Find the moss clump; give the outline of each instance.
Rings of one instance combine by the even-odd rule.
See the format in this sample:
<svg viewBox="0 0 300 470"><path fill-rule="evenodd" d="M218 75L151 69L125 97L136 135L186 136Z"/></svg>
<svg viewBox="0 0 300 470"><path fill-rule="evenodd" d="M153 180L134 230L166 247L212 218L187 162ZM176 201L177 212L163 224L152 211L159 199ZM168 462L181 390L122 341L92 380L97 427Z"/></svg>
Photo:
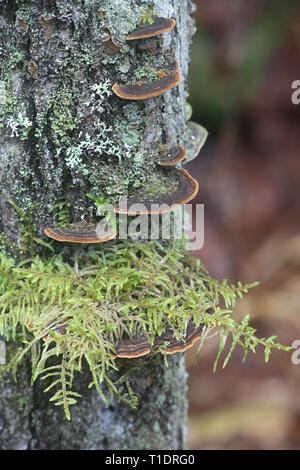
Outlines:
<svg viewBox="0 0 300 470"><path fill-rule="evenodd" d="M181 243L174 242L166 247L157 242L139 243L108 243L81 256L77 253L74 266L57 255L45 258L37 256L18 265L4 253L0 253L0 334L5 336L7 340L22 341L24 345L11 360L4 370L12 370L16 377L17 367L27 353L31 352L32 358L33 382L39 377L46 381L46 391L58 389L49 400L64 406L66 417L70 419L69 406L75 403L79 395L72 390L73 374L82 370L84 363L88 364L91 374L91 383L106 403L116 397L135 407L136 398L130 385L127 373L114 383L109 372L117 369L118 364L113 357L116 351L116 345L122 338L146 335L150 344L168 328L178 341L184 338L187 322L193 322L196 326L203 325L203 344L212 328L216 328L220 336L220 346L218 360L228 335L232 335L232 347L223 364L226 365L236 344L243 347L245 357L248 350L254 351L258 345L263 344L268 359L271 348L287 349L274 342L274 337L267 339L258 339L253 328L249 326L247 316L240 325L230 315L237 298L242 296L252 285L229 286L225 280L222 284L209 277L202 265L183 251ZM101 384L105 384L108 391L104 396Z"/></svg>

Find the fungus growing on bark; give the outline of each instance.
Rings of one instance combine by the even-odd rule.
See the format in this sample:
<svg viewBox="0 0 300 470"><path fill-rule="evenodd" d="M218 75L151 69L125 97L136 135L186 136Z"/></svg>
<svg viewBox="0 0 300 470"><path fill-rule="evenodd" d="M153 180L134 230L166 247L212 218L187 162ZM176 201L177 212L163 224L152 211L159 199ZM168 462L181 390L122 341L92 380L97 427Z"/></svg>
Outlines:
<svg viewBox="0 0 300 470"><path fill-rule="evenodd" d="M47 236L61 242L86 243L100 243L105 242L114 238L117 236L117 231L110 228L104 227L100 222L96 225L97 224L89 224L84 221L82 222L73 224L69 227L49 227L44 230Z"/></svg>
<svg viewBox="0 0 300 470"><path fill-rule="evenodd" d="M179 146L177 146L169 148L165 146L161 146L161 154L160 158L158 162L158 165L163 166L170 166L175 165L179 163L185 159L186 155L186 151L183 147Z"/></svg>
<svg viewBox="0 0 300 470"><path fill-rule="evenodd" d="M189 136L187 150L187 156L185 162L185 164L195 159L198 155L206 141L208 134L207 130L199 124L190 120L187 125L191 132Z"/></svg>
<svg viewBox="0 0 300 470"><path fill-rule="evenodd" d="M116 348L116 354L113 358L136 358L144 356L151 352L148 341L145 337L140 337L130 341L130 339L119 342Z"/></svg>
<svg viewBox="0 0 300 470"><path fill-rule="evenodd" d="M112 359L118 358L129 359L133 359L145 356L151 353L151 352L155 354L159 352L169 355L181 352L185 352L192 347L201 337L203 327L201 326L196 327L192 324L189 324L187 328L185 340L177 341L169 331L156 338L154 341L153 347L151 348L148 341L145 336L120 341L116 347L116 354L112 355ZM58 326L54 326L52 329L62 335L66 335L66 325L62 325ZM49 333L43 337L44 342L53 336ZM163 349L161 349L165 343L170 343ZM31 330L33 325L28 325ZM51 323L47 326L51 328Z"/></svg>
<svg viewBox="0 0 300 470"><path fill-rule="evenodd" d="M124 358L131 359L141 357L147 355L152 352L155 353L161 352L170 355L179 352L184 352L193 347L196 341L200 339L201 337L203 327L201 326L196 327L192 324L189 324L187 328L185 339L181 341L174 339L171 333L166 333L155 339L153 347L151 348L146 338L144 337L133 339L124 340L119 342L116 349L116 355L112 358ZM169 343L162 351L161 348L167 342Z"/></svg>
<svg viewBox="0 0 300 470"><path fill-rule="evenodd" d="M152 23L146 23L141 27L133 31L127 38L127 40L134 40L147 38L156 36L172 30L173 30L177 22L172 18L156 17Z"/></svg>
<svg viewBox="0 0 300 470"><path fill-rule="evenodd" d="M47 43L50 39L52 35L55 25L56 21L54 16L52 15L41 15L38 19L39 23L46 29L45 34L45 40Z"/></svg>
<svg viewBox="0 0 300 470"><path fill-rule="evenodd" d="M196 327L192 324L189 324L187 328L185 340L179 341L173 338L171 334L166 334L159 338L154 342L154 349L159 347L163 345L167 340L169 343L163 352L165 354L174 354L178 352L184 352L193 347L196 341L201 338L203 328L201 324L201 326Z"/></svg>
<svg viewBox="0 0 300 470"><path fill-rule="evenodd" d="M126 85L115 83L112 88L115 94L121 98L131 100L141 100L148 99L153 97L158 96L167 91L171 89L179 84L181 80L178 63L176 62L169 67L167 67L163 70L158 71L158 80L151 82L147 83L143 83L139 82Z"/></svg>
<svg viewBox="0 0 300 470"><path fill-rule="evenodd" d="M102 41L104 45L108 46L112 51L116 53L120 51L121 45L114 40L109 29L107 28L103 28L104 31L105 29L106 35Z"/></svg>
<svg viewBox="0 0 300 470"><path fill-rule="evenodd" d="M168 176L169 186L166 192L162 186L159 186L154 192L141 190L131 197L126 200L126 206L121 199L119 205L119 206L114 209L116 213L132 215L143 214L161 214L170 212L175 210L182 205L187 203L193 199L197 193L199 186L197 181L184 169L168 169L166 175ZM135 205L139 206L136 208L131 206Z"/></svg>

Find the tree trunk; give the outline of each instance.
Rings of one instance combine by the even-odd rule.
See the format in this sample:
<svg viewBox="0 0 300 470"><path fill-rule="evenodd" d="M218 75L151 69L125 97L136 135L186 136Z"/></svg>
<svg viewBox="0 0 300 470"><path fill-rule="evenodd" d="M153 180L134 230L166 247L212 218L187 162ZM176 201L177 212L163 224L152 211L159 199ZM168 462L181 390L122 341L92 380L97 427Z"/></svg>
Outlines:
<svg viewBox="0 0 300 470"><path fill-rule="evenodd" d="M171 145L182 145L185 128L186 77L188 68L190 39L194 29L191 0L151 0L147 1L125 0L0 0L1 47L0 52L2 101L0 105L0 155L1 195L0 232L8 250L16 256L32 256L32 248L24 247L20 235L21 228L19 214L8 201L13 201L26 215L32 213L38 237L45 239L44 228L54 223L54 216L58 201L68 200L73 221L88 219L92 215L91 202L86 194L91 193L108 198L115 204L120 194L129 194L133 183L145 181L155 166L155 150L163 141ZM186 437L186 374L183 356L178 354L171 357L166 367L160 354L152 362L142 359L134 361L141 365L131 377L139 398L138 407L134 412L127 404L116 404L106 409L95 390L87 388L89 381L85 373L76 378L77 390L84 396L72 410L72 421L67 423L62 412L51 404L38 383L31 387L29 363L21 366L16 385L9 374L0 375L0 449L183 449ZM127 34L136 28L138 18L152 7L158 16L176 18L176 29L161 36L155 42L157 49L152 59L156 63L170 61L175 53L183 80L179 86L157 97L143 101L125 101L110 93L112 83L138 81L137 70L141 77L151 74L151 54L137 51L137 46L125 41ZM88 142L100 139L109 158L105 160L85 158L89 151ZM66 244L57 245L56 250L67 251Z"/></svg>

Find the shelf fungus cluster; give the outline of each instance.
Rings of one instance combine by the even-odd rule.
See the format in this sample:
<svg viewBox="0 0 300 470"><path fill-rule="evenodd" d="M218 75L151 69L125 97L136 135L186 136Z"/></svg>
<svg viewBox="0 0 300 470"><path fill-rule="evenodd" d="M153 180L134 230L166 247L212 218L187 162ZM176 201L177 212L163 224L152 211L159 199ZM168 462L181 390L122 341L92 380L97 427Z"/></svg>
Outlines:
<svg viewBox="0 0 300 470"><path fill-rule="evenodd" d="M128 35L127 40L135 40L153 37L164 33L173 30L177 22L172 18L156 17L152 23L147 23L145 24Z"/></svg>
<svg viewBox="0 0 300 470"><path fill-rule="evenodd" d="M187 327L184 340L176 340L173 336L171 332L165 332L160 336L156 337L152 345L150 343L148 339L144 336L129 338L118 342L116 346L116 353L112 355L112 359L120 358L125 359L134 359L145 356L149 354L156 354L160 352L164 354L169 355L181 352L182 353L193 347L197 340L201 339L202 331L202 325L196 327L194 324L190 323ZM54 326L50 329L64 336L67 332L67 325ZM44 342L54 337L49 333L43 337ZM33 325L28 325L31 330ZM47 327L51 327L50 323Z"/></svg>
<svg viewBox="0 0 300 470"><path fill-rule="evenodd" d="M123 84L115 83L112 88L113 92L122 99L133 100L144 100L158 96L175 87L180 83L181 79L178 62L174 58L173 63L157 71L157 79L149 82L140 81L129 84ZM173 30L176 24L175 20L171 18L156 17L152 23L147 23L134 31L127 37L127 41L139 40L143 40L155 37L169 31ZM154 45L152 42L148 49L154 50Z"/></svg>
<svg viewBox="0 0 300 470"><path fill-rule="evenodd" d="M182 169L173 168L164 170L169 186L167 192L164 186L159 184L153 191L143 190L138 191L124 202L120 199L119 205L115 208L115 212L120 214L135 215L142 214L140 215L162 214L174 211L179 207L189 202L194 198L198 191L198 183L186 170Z"/></svg>
<svg viewBox="0 0 300 470"><path fill-rule="evenodd" d="M123 99L132 100L143 100L151 98L158 96L175 87L180 83L181 79L178 62L176 60L175 62L158 71L157 72L157 79L153 81L149 82L145 82L141 81L132 83L128 85L124 84L115 83L112 88L113 92L118 96Z"/></svg>
<svg viewBox="0 0 300 470"><path fill-rule="evenodd" d="M198 192L198 182L184 169L174 166L184 161L191 160L191 152L194 154L199 151L205 140L206 136L203 129L194 124L190 123L189 128L193 145L189 152L181 146L162 145L158 150L157 165L154 173L140 190L131 193L128 198L120 199L118 204L114 209L115 213L120 214L134 215L143 214L162 214L174 211L179 207L191 201ZM162 335L155 338L151 345L146 337L131 338L118 342L113 358L137 358L153 353L173 354L179 352L183 352L192 347L201 336L202 328L188 323L186 331L185 340L177 341L169 331L165 331ZM119 97L126 100L146 100L160 95L173 88L180 83L181 79L178 62L173 58L170 63L156 72L157 77L152 81L123 84L115 83L112 88L113 92ZM68 227L48 227L44 230L47 236L59 242L80 243L84 244L101 243L115 238L118 234L116 229L107 227L100 222L96 225L83 221L72 224ZM154 53L156 49L153 43L153 38L165 32L173 30L176 24L175 19L156 17L152 24L148 23L142 26L128 35L127 40L131 42L135 40L142 44L140 50L149 50ZM119 45L114 41L108 29L103 42L117 53ZM65 335L67 330L65 326L57 332ZM49 334L44 339L50 339ZM152 41L146 43L141 41Z"/></svg>

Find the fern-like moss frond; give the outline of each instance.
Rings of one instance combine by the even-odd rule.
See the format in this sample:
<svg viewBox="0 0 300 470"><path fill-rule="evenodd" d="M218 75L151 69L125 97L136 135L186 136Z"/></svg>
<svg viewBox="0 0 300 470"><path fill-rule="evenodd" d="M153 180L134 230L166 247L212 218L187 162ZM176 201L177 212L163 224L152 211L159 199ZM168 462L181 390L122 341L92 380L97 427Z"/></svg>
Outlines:
<svg viewBox="0 0 300 470"><path fill-rule="evenodd" d="M258 345L264 345L267 360L272 348L287 349L275 342L275 338L259 339L250 325L248 316L240 324L230 315L237 299L243 296L254 284L232 286L226 281L220 283L209 276L200 261L192 258L175 242L166 247L157 242L141 243L113 242L89 251L76 260L76 269L56 254L46 259L36 256L17 264L5 254L0 252L0 334L13 341L22 341L23 346L4 369L12 371L17 378L17 366L30 351L32 358L32 381L41 378L46 384L45 391L53 393L50 399L56 405L64 407L66 417L70 419L69 407L75 403L79 395L72 390L74 373L82 370L83 362L88 364L92 378L90 386L94 386L104 401L108 403L114 396L135 406L136 398L127 377L113 384L109 372L117 368L115 357L117 343L126 337L146 336L152 345L155 338L167 330L178 340L184 339L187 323L191 322L196 326L204 326L200 348L213 330L219 334L220 344L215 367L223 351L227 338L231 337L231 348L222 366L226 365L236 345L240 345L244 351L244 359L249 349L254 353ZM108 391L106 396L103 391L103 383Z"/></svg>

